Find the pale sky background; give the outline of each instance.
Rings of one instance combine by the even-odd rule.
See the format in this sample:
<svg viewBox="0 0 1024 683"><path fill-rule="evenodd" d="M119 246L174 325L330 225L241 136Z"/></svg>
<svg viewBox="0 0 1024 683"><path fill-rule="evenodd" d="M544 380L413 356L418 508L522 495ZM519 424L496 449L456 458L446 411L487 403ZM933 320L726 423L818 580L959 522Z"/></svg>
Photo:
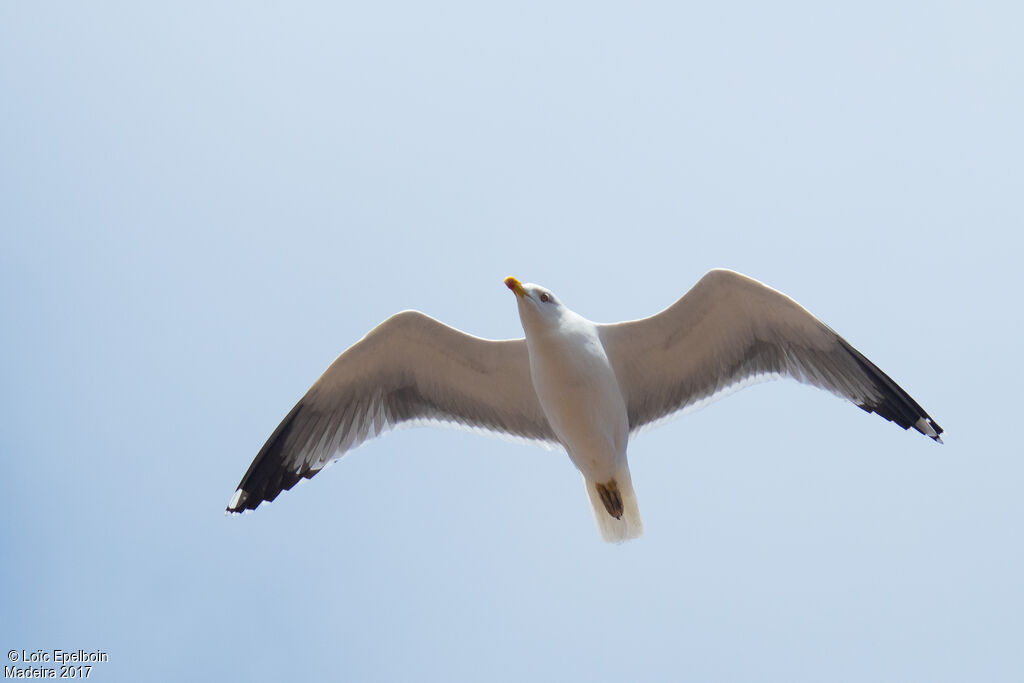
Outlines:
<svg viewBox="0 0 1024 683"><path fill-rule="evenodd" d="M110 654L90 680L588 681L1024 681L1024 458L1020 444L1024 187L1024 10L1019 2L438 3L1 2L0 7L0 451L2 455L0 643L6 649L100 649ZM580 478L564 455L466 432L411 428L374 441L250 515L227 518L222 509L267 435L335 356L392 313L413 307L476 335L498 338L522 335L506 275L548 285L573 309L599 322L641 317L665 308L716 265L743 271L795 297L891 375L946 429L944 447L813 389L779 381L750 388L631 441L629 454L647 535L621 547L601 543Z"/></svg>

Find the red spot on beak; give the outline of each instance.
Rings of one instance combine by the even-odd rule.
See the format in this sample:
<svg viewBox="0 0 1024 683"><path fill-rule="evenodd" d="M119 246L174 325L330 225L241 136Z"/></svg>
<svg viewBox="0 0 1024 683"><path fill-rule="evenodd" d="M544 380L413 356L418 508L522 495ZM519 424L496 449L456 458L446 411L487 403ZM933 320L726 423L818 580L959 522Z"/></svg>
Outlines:
<svg viewBox="0 0 1024 683"><path fill-rule="evenodd" d="M504 282L507 287L511 290L518 296L525 296L526 293L521 284L516 278L510 276L510 277L505 278Z"/></svg>

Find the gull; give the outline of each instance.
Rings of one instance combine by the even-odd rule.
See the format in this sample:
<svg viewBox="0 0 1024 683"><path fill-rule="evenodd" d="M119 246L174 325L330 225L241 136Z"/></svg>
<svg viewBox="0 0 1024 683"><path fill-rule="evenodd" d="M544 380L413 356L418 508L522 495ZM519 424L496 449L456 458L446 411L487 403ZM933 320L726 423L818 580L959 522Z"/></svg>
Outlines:
<svg viewBox="0 0 1024 683"><path fill-rule="evenodd" d="M315 474L348 451L394 427L408 424L443 423L479 429L564 450L582 475L602 538L612 543L640 537L643 526L627 461L627 439L639 430L704 405L737 388L768 379L786 377L827 390L906 429L912 428L940 443L942 428L893 380L835 332L786 295L735 271L716 269L709 272L672 306L648 318L611 324L593 323L569 309L547 288L508 277L503 283L514 293L525 338L492 341L464 333L417 311L406 310L387 319L337 358L280 423L253 460L227 507L228 513L252 510Z"/></svg>

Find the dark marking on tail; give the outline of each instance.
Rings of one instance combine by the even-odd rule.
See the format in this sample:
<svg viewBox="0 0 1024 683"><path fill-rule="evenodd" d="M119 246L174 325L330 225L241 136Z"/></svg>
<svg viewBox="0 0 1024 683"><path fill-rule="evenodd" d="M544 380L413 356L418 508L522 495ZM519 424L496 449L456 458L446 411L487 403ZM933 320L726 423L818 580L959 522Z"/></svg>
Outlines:
<svg viewBox="0 0 1024 683"><path fill-rule="evenodd" d="M617 519L621 519L624 511L624 507L621 494L618 487L617 480L613 479L605 484L596 484L597 490L606 509L611 516Z"/></svg>

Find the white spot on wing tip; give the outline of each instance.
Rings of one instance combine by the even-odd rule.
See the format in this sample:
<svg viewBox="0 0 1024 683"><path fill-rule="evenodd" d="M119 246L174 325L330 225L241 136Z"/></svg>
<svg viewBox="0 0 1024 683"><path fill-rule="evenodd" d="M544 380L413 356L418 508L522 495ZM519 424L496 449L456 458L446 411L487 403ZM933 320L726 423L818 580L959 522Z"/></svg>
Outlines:
<svg viewBox="0 0 1024 683"><path fill-rule="evenodd" d="M938 438L938 434L927 419L922 417L914 425L917 430L928 436L941 442L941 439Z"/></svg>
<svg viewBox="0 0 1024 683"><path fill-rule="evenodd" d="M238 488L232 497L228 505L228 512L237 512L236 509L239 503L241 497L243 493L243 489Z"/></svg>

